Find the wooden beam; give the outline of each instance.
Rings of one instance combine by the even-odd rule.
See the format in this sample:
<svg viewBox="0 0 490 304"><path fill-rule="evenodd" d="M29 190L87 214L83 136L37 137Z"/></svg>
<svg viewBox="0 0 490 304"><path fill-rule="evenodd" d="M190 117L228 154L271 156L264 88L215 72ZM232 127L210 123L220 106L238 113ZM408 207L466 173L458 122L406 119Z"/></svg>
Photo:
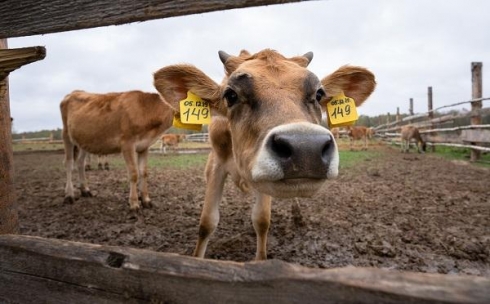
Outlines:
<svg viewBox="0 0 490 304"><path fill-rule="evenodd" d="M11 129L12 122L10 113L9 94L9 87L8 78L5 76L0 78L0 234L17 233L19 228L17 212L15 208L15 188L13 182L14 178L13 157ZM7 44L7 39L0 39L0 53L9 46ZM0 68L0 77L2 74Z"/></svg>
<svg viewBox="0 0 490 304"><path fill-rule="evenodd" d="M39 46L35 47L31 47L11 49L0 49L0 80L1 80L8 76L9 73L19 68L24 65L40 60L44 59L46 55L46 48Z"/></svg>
<svg viewBox="0 0 490 304"><path fill-rule="evenodd" d="M471 62L472 84L472 99L482 98L482 62ZM482 101L472 101L471 104L472 113L475 113L471 116L470 123L473 125L478 125L482 123L482 117L478 113L482 108ZM480 159L481 154L479 150L472 150L470 156L470 161L476 161Z"/></svg>
<svg viewBox="0 0 490 304"><path fill-rule="evenodd" d="M490 303L490 279L482 277L417 273L384 270L373 268L359 268L351 267L325 270L307 268L275 260L260 262L241 263L202 259L138 249L97 245L25 236L5 235L0 238L0 302L15 303L20 302L101 303L142 302L163 303L397 303Z"/></svg>
<svg viewBox="0 0 490 304"><path fill-rule="evenodd" d="M35 0L5 0L0 2L0 38L5 38L34 35L121 24L178 16L202 13L214 11L293 2L297 2L301 0L237 0L233 1L219 0L170 1L148 0L137 1L131 0L120 0L116 2L109 0L99 0L95 1L89 0L72 1L58 0L45 0L41 1Z"/></svg>

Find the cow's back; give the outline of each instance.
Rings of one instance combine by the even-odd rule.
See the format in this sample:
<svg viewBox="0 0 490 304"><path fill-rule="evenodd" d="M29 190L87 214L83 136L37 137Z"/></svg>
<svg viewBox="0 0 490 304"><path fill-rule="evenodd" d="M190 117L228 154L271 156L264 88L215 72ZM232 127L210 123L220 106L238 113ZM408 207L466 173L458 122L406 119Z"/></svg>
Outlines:
<svg viewBox="0 0 490 304"><path fill-rule="evenodd" d="M62 111L63 125L73 143L90 153L99 154L106 154L117 153L121 151L121 146L125 144L135 144L137 150L143 150L147 148L158 139L159 135L171 126L173 113L169 107L163 102L158 94L135 91L120 93L97 94L80 91L75 91L65 97L60 106Z"/></svg>

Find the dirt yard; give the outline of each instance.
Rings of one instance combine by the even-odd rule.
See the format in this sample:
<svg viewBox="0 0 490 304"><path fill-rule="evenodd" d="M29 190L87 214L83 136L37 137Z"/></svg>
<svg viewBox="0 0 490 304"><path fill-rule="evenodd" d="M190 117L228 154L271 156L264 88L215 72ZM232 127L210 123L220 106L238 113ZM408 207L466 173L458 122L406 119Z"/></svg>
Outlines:
<svg viewBox="0 0 490 304"><path fill-rule="evenodd" d="M478 167L461 162L453 162L428 154L402 154L396 149L378 146L379 156L372 157L352 168L341 169L339 178L330 182L314 198L300 200L304 226L293 219L293 200L273 200L272 221L268 244L268 257L312 267L329 268L353 265L436 273L490 276L490 169ZM129 191L125 169L106 171L90 171L88 175L91 188L96 196L91 198L80 198L72 205L63 204L65 176L61 153L32 153L14 154L18 208L22 234L101 244L135 247L187 255L191 253L197 238L198 222L204 195L203 166L185 170L152 168L150 172L150 195L156 207L142 211L138 217L132 216L127 202ZM253 197L241 193L228 181L221 207L221 222L208 247L207 258L249 262L255 256L255 237L250 218ZM160 154L151 157L167 157Z"/></svg>

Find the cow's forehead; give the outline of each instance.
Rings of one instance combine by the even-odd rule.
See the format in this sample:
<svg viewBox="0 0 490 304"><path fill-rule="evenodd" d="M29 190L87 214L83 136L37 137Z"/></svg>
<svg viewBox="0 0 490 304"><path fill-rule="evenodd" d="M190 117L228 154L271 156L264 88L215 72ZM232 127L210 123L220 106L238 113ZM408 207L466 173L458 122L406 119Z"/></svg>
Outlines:
<svg viewBox="0 0 490 304"><path fill-rule="evenodd" d="M260 88L261 86L265 86L270 89L276 88L291 90L305 90L310 91L318 89L321 85L319 78L312 72L305 68L285 59L281 62L277 64L267 64L260 60L256 60L246 61L239 66L229 77L226 82L229 85L254 84L256 88Z"/></svg>

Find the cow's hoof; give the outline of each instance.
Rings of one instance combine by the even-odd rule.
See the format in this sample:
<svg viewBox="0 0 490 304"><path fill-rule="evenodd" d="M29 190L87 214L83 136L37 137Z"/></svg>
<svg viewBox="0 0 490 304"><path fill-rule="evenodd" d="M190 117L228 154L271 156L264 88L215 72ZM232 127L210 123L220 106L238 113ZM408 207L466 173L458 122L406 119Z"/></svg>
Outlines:
<svg viewBox="0 0 490 304"><path fill-rule="evenodd" d="M140 211L141 207L139 203L140 202L135 202L137 203L130 203L130 212L132 213L136 213Z"/></svg>
<svg viewBox="0 0 490 304"><path fill-rule="evenodd" d="M102 164L98 164L98 170L104 170L104 168Z"/></svg>
<svg viewBox="0 0 490 304"><path fill-rule="evenodd" d="M104 164L104 169L108 171L110 170L109 164L107 163Z"/></svg>
<svg viewBox="0 0 490 304"><path fill-rule="evenodd" d="M85 171L91 171L91 166L89 165L85 165Z"/></svg>
<svg viewBox="0 0 490 304"><path fill-rule="evenodd" d="M142 206L145 208L151 208L155 205L151 202L153 201L142 201Z"/></svg>
<svg viewBox="0 0 490 304"><path fill-rule="evenodd" d="M85 190L81 190L81 196L84 197L93 197L92 193L88 190L89 191Z"/></svg>
<svg viewBox="0 0 490 304"><path fill-rule="evenodd" d="M68 196L64 198L63 203L64 204L73 204L75 201L73 197L72 196Z"/></svg>

